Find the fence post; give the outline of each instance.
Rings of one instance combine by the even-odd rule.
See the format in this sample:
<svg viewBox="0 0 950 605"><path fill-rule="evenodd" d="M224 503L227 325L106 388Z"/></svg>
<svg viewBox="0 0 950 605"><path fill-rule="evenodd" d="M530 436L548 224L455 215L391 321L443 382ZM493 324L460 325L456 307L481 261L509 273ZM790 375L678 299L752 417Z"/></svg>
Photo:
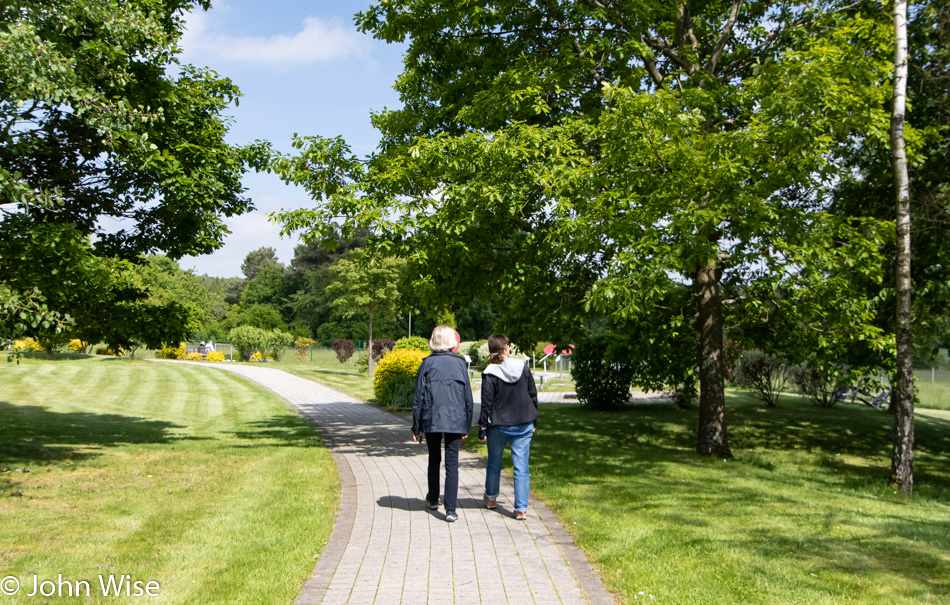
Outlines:
<svg viewBox="0 0 950 605"><path fill-rule="evenodd" d="M934 383L935 381L935 367L932 367L932 381L930 382Z"/></svg>

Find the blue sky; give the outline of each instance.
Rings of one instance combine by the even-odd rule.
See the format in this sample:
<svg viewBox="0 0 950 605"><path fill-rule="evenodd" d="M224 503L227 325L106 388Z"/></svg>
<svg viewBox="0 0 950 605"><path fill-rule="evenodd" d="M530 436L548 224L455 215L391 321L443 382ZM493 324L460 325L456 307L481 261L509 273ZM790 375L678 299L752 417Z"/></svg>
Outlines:
<svg viewBox="0 0 950 605"><path fill-rule="evenodd" d="M237 144L263 139L271 141L279 150L290 152L291 134L333 136L342 135L357 154L368 154L375 149L380 137L370 124L370 111L399 106L398 96L391 86L401 70L402 45L388 45L356 31L352 16L372 3L368 0L344 1L313 1L283 0L271 3L248 0L221 0L209 11L196 11L188 16L188 27L182 41L183 61L208 67L235 81L244 95L230 113L234 120L228 141ZM302 190L285 185L272 175L249 173L243 181L257 210L226 221L232 232L222 248L212 255L182 258L180 265L199 274L225 277L240 276L240 266L247 252L263 246L274 247L282 263L289 263L298 240L279 237L279 227L269 222L265 214L279 209L304 207L313 204Z"/></svg>

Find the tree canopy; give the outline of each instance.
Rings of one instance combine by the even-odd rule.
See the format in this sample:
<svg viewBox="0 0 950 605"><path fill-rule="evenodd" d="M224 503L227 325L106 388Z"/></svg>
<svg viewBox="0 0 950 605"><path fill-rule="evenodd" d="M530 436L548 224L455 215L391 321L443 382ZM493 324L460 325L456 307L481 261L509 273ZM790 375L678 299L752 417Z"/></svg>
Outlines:
<svg viewBox="0 0 950 605"><path fill-rule="evenodd" d="M815 335L807 341L818 346L858 339L879 351L889 344L870 320L866 298L848 287L852 272L880 280L880 246L889 232L881 221L829 213L826 192L840 175L839 147L857 133L886 137L885 84L889 77L887 21L875 4L814 1L644 4L630 1L535 2L491 1L475 7L457 0L380 1L356 18L361 28L386 41L408 41L403 72L396 83L404 107L373 114L384 140L378 155L356 158L341 139L297 138L298 155L276 157L271 166L287 180L303 185L319 203L316 209L280 213L286 230L323 231L332 217L348 216L344 229L368 228L392 251L405 255L420 294L435 306L478 295L502 303L498 324L518 341L529 342L546 333L566 338L583 331L583 321L593 310L621 321L644 322L677 283L689 286L700 388L700 425L696 449L703 454L729 455L721 369L725 326L769 323L779 316Z"/></svg>
<svg viewBox="0 0 950 605"><path fill-rule="evenodd" d="M187 254L203 254L218 248L227 231L221 216L237 215L251 208L239 182L251 151L224 143L229 121L221 114L240 94L235 84L211 71L181 64L177 57L184 10L211 7L208 1L20 0L4 3L0 13L0 115L0 207L5 215L16 209L37 222L74 223L81 232L95 235L97 250L128 256L161 249L174 258Z"/></svg>

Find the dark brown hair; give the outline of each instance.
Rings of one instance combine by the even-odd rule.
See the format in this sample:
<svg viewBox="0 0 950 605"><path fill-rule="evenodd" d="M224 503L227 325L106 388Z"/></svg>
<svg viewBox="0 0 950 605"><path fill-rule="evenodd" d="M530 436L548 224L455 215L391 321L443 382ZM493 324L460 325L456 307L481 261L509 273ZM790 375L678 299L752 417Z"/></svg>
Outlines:
<svg viewBox="0 0 950 605"><path fill-rule="evenodd" d="M488 347L490 355L489 363L496 364L501 364L504 360L500 357L504 352L504 347L509 344L509 340L504 334L492 334L488 340Z"/></svg>

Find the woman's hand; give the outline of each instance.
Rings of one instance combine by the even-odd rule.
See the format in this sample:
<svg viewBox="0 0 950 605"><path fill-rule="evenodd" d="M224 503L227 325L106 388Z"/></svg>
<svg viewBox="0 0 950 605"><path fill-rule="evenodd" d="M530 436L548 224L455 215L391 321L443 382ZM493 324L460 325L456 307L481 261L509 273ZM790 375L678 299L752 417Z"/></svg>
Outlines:
<svg viewBox="0 0 950 605"><path fill-rule="evenodd" d="M418 433L420 434L413 434L413 441L418 443L419 442L421 441L422 437L422 433Z"/></svg>

